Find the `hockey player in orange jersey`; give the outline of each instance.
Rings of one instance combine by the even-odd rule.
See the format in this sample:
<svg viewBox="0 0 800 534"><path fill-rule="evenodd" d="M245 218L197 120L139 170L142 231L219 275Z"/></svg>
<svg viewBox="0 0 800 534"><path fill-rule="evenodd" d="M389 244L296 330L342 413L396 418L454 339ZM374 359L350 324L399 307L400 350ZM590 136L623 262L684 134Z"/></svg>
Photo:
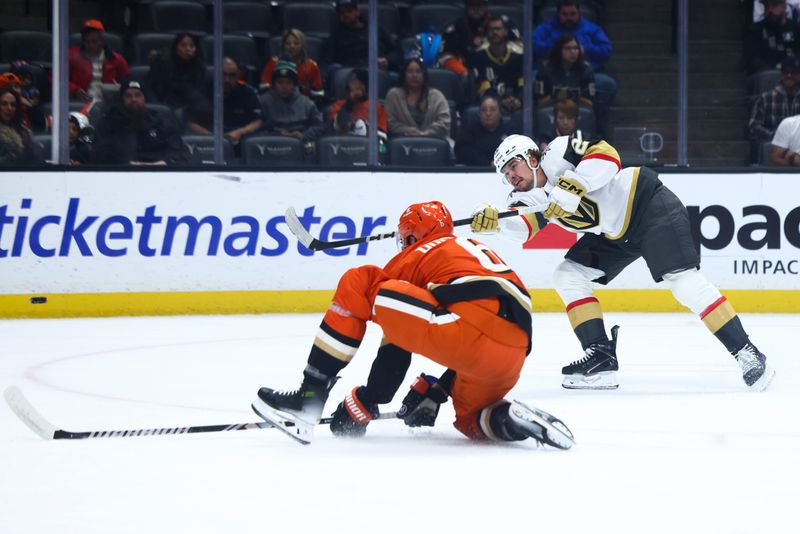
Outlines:
<svg viewBox="0 0 800 534"><path fill-rule="evenodd" d="M366 385L354 388L337 407L330 428L336 435L363 436L368 423L379 415L378 405L390 402L404 378L414 352L449 368L438 380L422 374L404 400L398 416L411 426L432 425L441 403L452 397L456 414L455 427L472 440L514 441L529 438L566 450L574 443L571 432L561 421L547 413L515 401L504 401L503 396L516 384L531 343L530 297L521 280L494 252L476 240L453 236L453 221L447 208L438 201L410 205L400 218L397 234L401 251L382 268L370 264L349 270L341 277L332 302L323 319L310 352L300 388L287 393L261 387L252 408L258 415L303 443L309 443L337 374L354 357L365 333L367 320L382 326L384 339L374 362Z"/></svg>

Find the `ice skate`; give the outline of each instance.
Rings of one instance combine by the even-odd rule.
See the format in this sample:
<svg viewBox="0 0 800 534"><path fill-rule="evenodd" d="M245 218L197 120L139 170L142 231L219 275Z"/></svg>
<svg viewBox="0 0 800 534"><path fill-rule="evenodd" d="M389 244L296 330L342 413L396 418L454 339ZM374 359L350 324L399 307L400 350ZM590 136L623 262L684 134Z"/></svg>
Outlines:
<svg viewBox="0 0 800 534"><path fill-rule="evenodd" d="M745 383L748 387L755 391L763 391L767 388L774 377L775 372L766 362L766 356L757 349L752 343L748 342L738 352L732 353L742 370L742 376Z"/></svg>
<svg viewBox="0 0 800 534"><path fill-rule="evenodd" d="M618 388L618 382L617 378L618 364L616 355L617 333L620 326L615 326L611 329L612 339L604 342L594 343L587 347L582 358L562 368L563 379L562 386L568 389L594 389L601 390Z"/></svg>
<svg viewBox="0 0 800 534"><path fill-rule="evenodd" d="M535 439L541 443L565 450L571 448L575 443L574 436L567 426L561 420L542 410L524 404L514 399L509 407L510 420L517 430Z"/></svg>
<svg viewBox="0 0 800 534"><path fill-rule="evenodd" d="M251 404L252 409L258 416L301 443L308 444L312 441L314 429L321 419L322 412L330 390L336 382L336 378L323 382L304 380L300 388L294 391L284 392L265 387L259 389L256 400Z"/></svg>

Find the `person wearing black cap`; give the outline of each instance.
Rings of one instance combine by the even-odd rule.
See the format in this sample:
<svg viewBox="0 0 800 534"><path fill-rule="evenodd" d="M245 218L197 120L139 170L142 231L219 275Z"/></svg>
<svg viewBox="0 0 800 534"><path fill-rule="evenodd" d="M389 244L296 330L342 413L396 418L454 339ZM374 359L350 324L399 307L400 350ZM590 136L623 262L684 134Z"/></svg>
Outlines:
<svg viewBox="0 0 800 534"><path fill-rule="evenodd" d="M184 163L187 161L187 150L182 141L175 118L170 114L164 114L149 110L146 106L145 95L141 84L137 80L124 79L121 84L118 102L108 108L96 128L97 140L92 159L93 163L144 165L164 165Z"/></svg>
<svg viewBox="0 0 800 534"><path fill-rule="evenodd" d="M785 59L781 66L781 81L774 89L762 93L757 99L753 107L748 127L751 141L751 155L754 163L758 163L761 143L772 139L776 129L782 120L787 117L800 114L800 59L791 55Z"/></svg>
<svg viewBox="0 0 800 534"><path fill-rule="evenodd" d="M272 89L259 97L264 110L266 123L265 128L268 132L286 136L295 137L307 143L312 143L323 133L323 122L321 113L310 99L299 92L297 88L297 71L294 63L285 58L278 61L272 76Z"/></svg>
<svg viewBox="0 0 800 534"><path fill-rule="evenodd" d="M82 40L81 45L70 47L68 51L69 71L69 96L86 102L93 100L102 101L102 84L117 84L121 79L130 75L130 70L125 58L110 49L105 43L104 34L105 29L101 21L94 19L90 19L84 22L81 31Z"/></svg>

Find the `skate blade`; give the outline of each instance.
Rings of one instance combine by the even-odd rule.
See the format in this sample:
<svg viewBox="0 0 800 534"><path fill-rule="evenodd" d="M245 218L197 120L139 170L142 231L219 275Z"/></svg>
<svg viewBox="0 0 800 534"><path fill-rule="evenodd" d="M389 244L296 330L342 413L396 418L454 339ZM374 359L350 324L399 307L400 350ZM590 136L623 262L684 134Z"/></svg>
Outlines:
<svg viewBox="0 0 800 534"><path fill-rule="evenodd" d="M565 375L562 382L562 387L569 389L578 389L605 390L616 389L619 387L616 370L598 373L591 375L575 374L569 375Z"/></svg>
<svg viewBox="0 0 800 534"><path fill-rule="evenodd" d="M291 438L300 443L305 445L310 444L313 439L313 433L315 425L298 418L293 414L273 408L257 398L251 405L252 410L265 421Z"/></svg>
<svg viewBox="0 0 800 534"><path fill-rule="evenodd" d="M511 403L510 409L517 418L523 420L541 427L544 431L541 441L546 444L564 450L570 449L575 443L574 436L567 426L560 420L554 416L537 408L533 408L519 401L513 400Z"/></svg>
<svg viewBox="0 0 800 534"><path fill-rule="evenodd" d="M762 375L758 380L749 387L749 389L759 392L765 391L771 383L776 373L774 369L768 364L765 367L764 373Z"/></svg>

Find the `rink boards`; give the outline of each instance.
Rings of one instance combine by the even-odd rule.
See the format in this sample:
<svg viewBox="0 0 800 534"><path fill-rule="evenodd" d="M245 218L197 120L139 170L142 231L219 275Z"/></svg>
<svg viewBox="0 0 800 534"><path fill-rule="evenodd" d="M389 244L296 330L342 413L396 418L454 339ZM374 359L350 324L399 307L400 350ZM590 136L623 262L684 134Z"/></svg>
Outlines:
<svg viewBox="0 0 800 534"><path fill-rule="evenodd" d="M325 310L342 271L366 263L382 265L398 251L392 239L311 254L293 238L284 221L284 211L292 205L312 234L326 241L393 231L399 214L411 203L436 199L446 202L456 218L466 217L484 200L503 207L508 189L494 173L425 173L117 172L8 172L0 174L0 317L37 317L211 313L307 312ZM661 179L686 203L701 248L703 273L743 312L799 312L800 304L800 180L793 174L661 174ZM523 246L493 236L481 238L517 271L530 289L536 311L559 311L564 307L551 287L551 272L577 237L555 228ZM654 283L641 259L597 295L607 311L681 311L671 294ZM468 229L460 228L458 235L469 235Z"/></svg>

